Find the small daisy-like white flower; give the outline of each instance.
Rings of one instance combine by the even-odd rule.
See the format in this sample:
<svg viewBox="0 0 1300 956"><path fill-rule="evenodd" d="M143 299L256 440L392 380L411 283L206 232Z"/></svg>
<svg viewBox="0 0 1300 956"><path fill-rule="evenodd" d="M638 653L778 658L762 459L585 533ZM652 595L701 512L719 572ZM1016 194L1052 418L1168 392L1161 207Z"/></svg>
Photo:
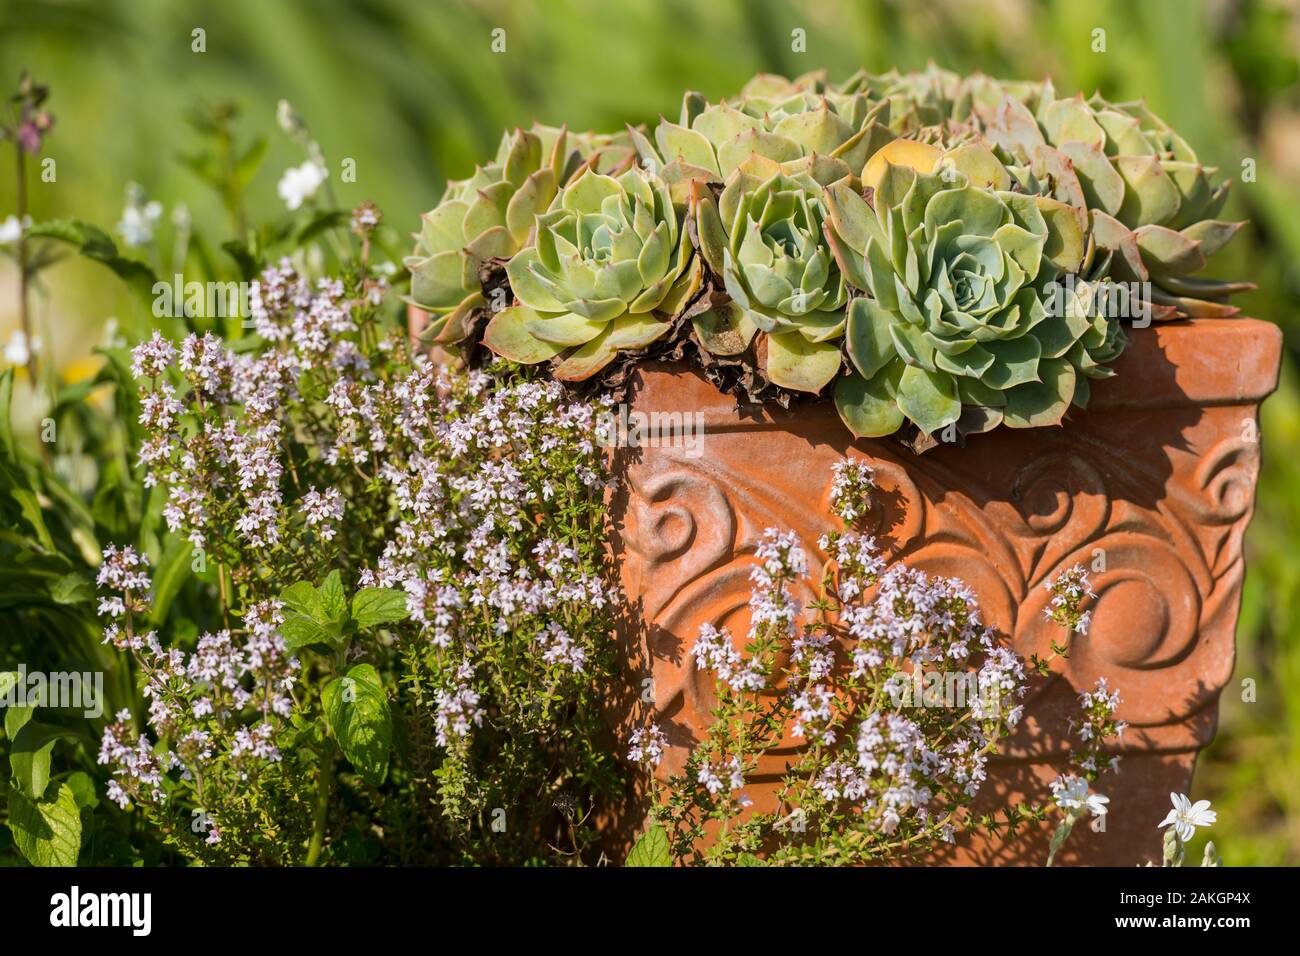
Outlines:
<svg viewBox="0 0 1300 956"><path fill-rule="evenodd" d="M4 346L3 353L5 363L16 367L26 365L33 353L39 353L41 349L41 339L34 336L30 341L22 329L15 329Z"/></svg>
<svg viewBox="0 0 1300 956"><path fill-rule="evenodd" d="M313 160L309 160L298 166L287 169L277 184L277 193L290 210L296 210L307 200L313 197L327 177L327 172L322 166Z"/></svg>
<svg viewBox="0 0 1300 956"><path fill-rule="evenodd" d="M1171 792L1170 797L1173 808L1159 826L1161 828L1172 825L1176 834L1182 841L1187 842L1193 837L1197 827L1211 826L1217 819L1217 813L1210 809L1210 800L1201 800L1193 804L1186 795Z"/></svg>
<svg viewBox="0 0 1300 956"><path fill-rule="evenodd" d="M16 215L10 214L0 225L0 245L7 245L17 242L25 230L31 227L33 221L29 215L20 220Z"/></svg>
<svg viewBox="0 0 1300 956"><path fill-rule="evenodd" d="M129 206L124 209L122 218L117 225L117 230L126 245L133 248L144 246L152 241L154 227L162 216L162 205L156 201L149 201L142 207Z"/></svg>
<svg viewBox="0 0 1300 956"><path fill-rule="evenodd" d="M1060 808L1067 812L1081 812L1086 810L1094 817L1101 817L1107 814L1109 798L1101 794L1091 791L1087 780L1073 775L1060 777L1052 785L1055 801Z"/></svg>

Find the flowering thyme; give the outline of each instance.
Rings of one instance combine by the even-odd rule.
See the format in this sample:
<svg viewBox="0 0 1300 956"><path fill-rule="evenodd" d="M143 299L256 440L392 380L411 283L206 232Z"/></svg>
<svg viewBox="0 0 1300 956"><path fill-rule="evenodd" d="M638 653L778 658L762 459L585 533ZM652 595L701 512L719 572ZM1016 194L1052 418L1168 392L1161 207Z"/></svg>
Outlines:
<svg viewBox="0 0 1300 956"><path fill-rule="evenodd" d="M668 826L677 858L698 862L748 861L845 863L890 857L956 838L956 822L986 779L988 755L1019 719L1026 678L1022 661L982 622L973 594L962 582L887 563L871 538L854 525L870 511L871 474L864 464L845 461L833 476L832 507L851 527L825 535L818 544L830 560L821 573L821 596L806 604L796 595L810 574L809 558L794 534L768 528L756 546L751 574L750 625L743 648L726 628L703 623L692 651L698 669L713 672L718 703L704 740L688 756L685 770L660 787L656 815ZM955 707L895 701L887 691L892 681L938 667L984 691ZM740 790L787 735L804 746L790 759L778 788L761 802ZM630 753L644 757L644 731L637 731ZM715 836L705 840L707 820L719 822Z"/></svg>
<svg viewBox="0 0 1300 956"><path fill-rule="evenodd" d="M1096 595L1092 590L1089 575L1083 566L1077 564L1060 572L1057 576L1044 581L1044 588L1053 596L1044 611L1045 618L1060 625L1065 630L1065 637L1059 641L1053 640L1050 644L1051 653L1045 659L1036 654L1031 655L1030 662L1035 672L1044 677L1051 674L1051 662L1057 658L1068 659L1072 640L1075 634L1085 635L1091 622L1091 611L1082 610L1082 603L1088 599L1096 599Z"/></svg>

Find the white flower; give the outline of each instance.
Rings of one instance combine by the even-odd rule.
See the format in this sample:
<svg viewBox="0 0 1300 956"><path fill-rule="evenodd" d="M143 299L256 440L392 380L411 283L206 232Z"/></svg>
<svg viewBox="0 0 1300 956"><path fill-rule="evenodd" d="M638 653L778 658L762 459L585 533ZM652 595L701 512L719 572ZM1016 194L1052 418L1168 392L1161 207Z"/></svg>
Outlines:
<svg viewBox="0 0 1300 956"><path fill-rule="evenodd" d="M32 225L32 220L30 216L26 216L21 222L16 215L9 215L0 225L0 244L10 244L15 242L21 237L22 233Z"/></svg>
<svg viewBox="0 0 1300 956"><path fill-rule="evenodd" d="M1187 842L1193 837L1196 828L1214 824L1218 818L1216 812L1210 809L1210 801L1202 800L1192 804L1187 795L1169 793L1173 808L1158 826L1162 828L1172 824L1177 835L1182 841Z"/></svg>
<svg viewBox="0 0 1300 956"><path fill-rule="evenodd" d="M284 132L296 140L301 140L306 134L306 127L302 118L294 109L291 103L285 99L279 99L277 106L277 123Z"/></svg>
<svg viewBox="0 0 1300 956"><path fill-rule="evenodd" d="M3 354L5 363L16 367L25 366L29 361L32 353L39 353L41 349L41 341L40 337L34 337L29 341L25 333L20 329L16 329L11 334L9 341L5 344Z"/></svg>
<svg viewBox="0 0 1300 956"><path fill-rule="evenodd" d="M295 210L301 206L303 202L313 197L328 175L326 170L312 159L297 167L292 167L285 171L277 186L277 194L283 199L290 210Z"/></svg>
<svg viewBox="0 0 1300 956"><path fill-rule="evenodd" d="M141 205L138 200L144 197L138 189L134 191L129 191L128 203L123 212L122 220L117 224L116 229L128 247L138 247L145 246L153 240L153 228L162 216L162 205L156 201L150 201Z"/></svg>
<svg viewBox="0 0 1300 956"><path fill-rule="evenodd" d="M299 502L299 509L305 518L306 526L315 527L320 538L325 541L331 541L336 533L335 524L343 518L345 509L341 493L335 488L327 488L322 495L313 484L308 491Z"/></svg>
<svg viewBox="0 0 1300 956"><path fill-rule="evenodd" d="M1094 817L1104 817L1108 811L1107 805L1110 799L1103 795L1091 791L1087 780L1073 775L1059 777L1052 785L1055 801L1062 810L1067 812L1080 812L1087 810Z"/></svg>
<svg viewBox="0 0 1300 956"><path fill-rule="evenodd" d="M630 741L629 758L636 762L657 766L661 761L668 743L666 736L657 724L653 724L646 728L638 728L633 731Z"/></svg>

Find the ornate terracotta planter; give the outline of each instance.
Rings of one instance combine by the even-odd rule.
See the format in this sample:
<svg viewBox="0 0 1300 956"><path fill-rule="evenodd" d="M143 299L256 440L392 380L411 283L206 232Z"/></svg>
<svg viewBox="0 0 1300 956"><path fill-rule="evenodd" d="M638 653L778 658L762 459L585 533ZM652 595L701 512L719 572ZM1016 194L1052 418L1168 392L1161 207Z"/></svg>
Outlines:
<svg viewBox="0 0 1300 956"><path fill-rule="evenodd" d="M1243 575L1242 538L1252 512L1259 461L1258 405L1276 387L1282 338L1275 325L1244 319L1182 321L1134 331L1115 378L1097 385L1087 413L1072 412L1065 428L996 432L973 438L965 448L944 446L918 457L889 440L852 441L829 403L808 404L793 411L738 406L691 369L661 366L639 372L631 407L642 412L703 412L703 455L678 446L622 449L618 456L625 486L614 503L616 546L631 616L628 653L637 677L653 676L653 710L674 747L659 772L676 771L708 718L712 686L688 656L701 622L713 622L743 635L753 549L765 526L796 529L815 569L822 559L816 540L834 525L828 506L832 463L845 455L862 456L874 466L880 486L877 537L890 556L935 573L961 577L977 591L985 615L1023 654L1044 653L1061 632L1044 619L1045 580L1074 563L1096 564L1092 626L1049 680L1036 680L1026 700L1027 716L979 797L986 806L1025 794L1040 800L1067 759L1077 691L1105 675L1124 695L1119 716L1128 722L1121 769L1099 787L1112 798L1108 832L1095 834L1080 826L1061 862L1126 865L1157 856L1169 791L1187 791L1197 753L1215 733L1219 695L1232 675L1235 627ZM1042 864L1049 835L1046 828L1010 845L962 845L938 862ZM761 803L782 770L785 756L777 753L748 792Z"/></svg>

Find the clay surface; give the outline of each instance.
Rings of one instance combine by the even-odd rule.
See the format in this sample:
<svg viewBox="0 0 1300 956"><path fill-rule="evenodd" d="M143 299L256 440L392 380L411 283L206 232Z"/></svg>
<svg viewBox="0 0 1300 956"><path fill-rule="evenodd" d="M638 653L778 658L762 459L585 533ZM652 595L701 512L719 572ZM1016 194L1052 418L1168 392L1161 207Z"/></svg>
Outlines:
<svg viewBox="0 0 1300 956"><path fill-rule="evenodd" d="M1105 675L1124 697L1119 716L1131 724L1121 745L1122 769L1098 785L1112 799L1108 831L1095 834L1078 827L1060 862L1130 866L1157 856L1169 791L1187 791L1197 752L1215 732L1219 696L1232 674L1235 628L1243 576L1242 538L1251 516L1260 458L1257 406L1276 387L1282 338L1276 326L1251 319L1182 321L1134 331L1113 379L1096 384L1088 411L1071 410L1064 427L1019 431L1004 428L916 456L891 440L852 440L828 402L806 404L793 410L741 407L689 368L657 366L640 371L631 407L641 412L703 413L703 446L622 448L617 455L624 486L613 503L618 558L632 618L625 639L634 681L653 676L653 711L673 746L660 774L678 769L706 721L713 698L707 672L698 672L688 654L702 622L729 625L733 634L744 635L753 549L766 526L796 530L815 574L824 559L816 540L837 524L829 510L831 465L845 455L863 457L875 468L878 486L875 534L888 555L935 574L959 576L977 592L985 616L1023 654L1044 653L1061 631L1044 619L1045 581L1076 562L1094 567L1093 625L1049 679L1035 679L1025 701L1028 715L995 766L980 798L985 807L1027 796L1040 801L1068 758L1077 693ZM938 862L1042 864L1048 835L1044 829L1010 845L966 844ZM777 752L761 770L762 780L776 781L787 755ZM759 782L748 792L760 801L772 793ZM625 824L637 833L642 819L632 813Z"/></svg>

